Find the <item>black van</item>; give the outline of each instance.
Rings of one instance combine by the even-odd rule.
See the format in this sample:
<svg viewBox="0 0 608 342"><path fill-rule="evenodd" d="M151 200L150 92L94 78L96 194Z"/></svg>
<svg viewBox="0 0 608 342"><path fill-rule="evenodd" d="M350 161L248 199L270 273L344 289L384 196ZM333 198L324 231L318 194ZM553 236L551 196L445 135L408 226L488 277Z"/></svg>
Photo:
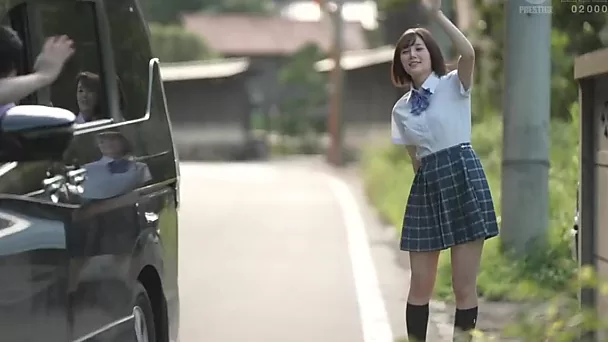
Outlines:
<svg viewBox="0 0 608 342"><path fill-rule="evenodd" d="M76 51L55 83L28 97L7 112L0 124L0 342L64 342L105 341L170 342L178 340L179 308L178 275L178 240L179 170L158 62L151 54L148 30L136 0L0 0L0 24L12 27L20 36L26 46L20 73L30 73L45 37L66 34L74 41Z"/></svg>

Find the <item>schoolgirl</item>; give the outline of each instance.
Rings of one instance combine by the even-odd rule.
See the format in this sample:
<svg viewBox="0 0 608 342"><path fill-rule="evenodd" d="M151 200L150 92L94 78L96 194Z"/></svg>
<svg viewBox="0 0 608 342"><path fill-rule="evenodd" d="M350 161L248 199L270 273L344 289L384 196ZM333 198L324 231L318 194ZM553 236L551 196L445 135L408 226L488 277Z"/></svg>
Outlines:
<svg viewBox="0 0 608 342"><path fill-rule="evenodd" d="M411 278L406 310L406 325L410 341L426 341L429 305L436 277L438 257L441 250L451 249L451 257L453 288L456 300L455 333L463 332L467 333L475 328L478 314L478 303L476 283L484 241L499 234L492 197L482 165L471 145L471 93L475 56L473 47L464 35L441 11L441 0L431 0L427 7L429 14L449 36L460 56L456 70L448 72L440 48L427 29L421 28L409 29L401 36L396 45L392 66L392 81L396 87L409 87L409 91L395 103L392 113L392 137L394 143L405 145L412 161L415 175L405 210L400 248L409 253Z"/></svg>

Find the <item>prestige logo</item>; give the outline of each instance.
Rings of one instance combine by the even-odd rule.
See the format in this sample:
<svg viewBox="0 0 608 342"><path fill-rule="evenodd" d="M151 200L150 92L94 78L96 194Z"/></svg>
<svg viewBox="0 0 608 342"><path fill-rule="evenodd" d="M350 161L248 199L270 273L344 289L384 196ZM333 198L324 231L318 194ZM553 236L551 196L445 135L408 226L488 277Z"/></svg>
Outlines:
<svg viewBox="0 0 608 342"><path fill-rule="evenodd" d="M536 14L552 14L552 7L550 4L550 0L526 0L524 1L530 5L519 6L519 10L520 14L529 14L527 15Z"/></svg>

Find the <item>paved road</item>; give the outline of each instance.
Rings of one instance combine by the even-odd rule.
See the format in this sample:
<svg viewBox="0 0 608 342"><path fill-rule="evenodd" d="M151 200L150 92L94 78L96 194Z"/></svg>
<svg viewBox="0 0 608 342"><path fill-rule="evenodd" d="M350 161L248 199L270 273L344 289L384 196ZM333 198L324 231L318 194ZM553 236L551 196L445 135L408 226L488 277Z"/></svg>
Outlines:
<svg viewBox="0 0 608 342"><path fill-rule="evenodd" d="M218 164L182 163L182 206L180 214L180 284L182 303L181 342L390 342L403 334L403 305L407 289L406 272L402 267L402 254L395 251L394 230L381 228L362 203L361 194L354 183L342 180L317 163L285 161L268 163Z"/></svg>

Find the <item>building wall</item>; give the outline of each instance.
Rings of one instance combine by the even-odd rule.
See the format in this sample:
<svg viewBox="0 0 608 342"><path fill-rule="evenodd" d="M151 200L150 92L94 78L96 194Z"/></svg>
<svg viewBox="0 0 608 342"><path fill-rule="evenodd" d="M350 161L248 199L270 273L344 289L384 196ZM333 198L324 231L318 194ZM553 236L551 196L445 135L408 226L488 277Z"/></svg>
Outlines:
<svg viewBox="0 0 608 342"><path fill-rule="evenodd" d="M390 79L390 63L384 63L368 67L347 71L344 80L344 104L343 108L344 124L344 141L347 146L359 150L364 146L371 143L376 143L390 140L390 134L391 112L394 104L402 95L404 91L393 86Z"/></svg>
<svg viewBox="0 0 608 342"><path fill-rule="evenodd" d="M181 156L190 159L188 155L195 154L200 155L195 159L216 159L232 153L246 143L249 137L250 119L251 106L245 80L246 74L228 78L188 80L168 82L164 84L171 119L175 134L175 139Z"/></svg>

